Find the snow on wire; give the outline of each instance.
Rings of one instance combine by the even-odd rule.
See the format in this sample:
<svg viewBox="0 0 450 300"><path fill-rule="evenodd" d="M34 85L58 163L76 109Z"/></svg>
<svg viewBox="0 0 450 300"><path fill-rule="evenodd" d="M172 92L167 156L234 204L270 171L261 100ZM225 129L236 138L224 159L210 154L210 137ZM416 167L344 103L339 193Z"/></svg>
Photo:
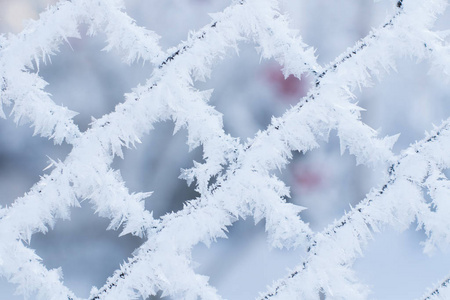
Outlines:
<svg viewBox="0 0 450 300"><path fill-rule="evenodd" d="M279 248L304 247L309 255L285 279L281 279L261 295L262 299L319 299L320 294L333 299L366 299L368 289L355 278L351 267L374 231L385 224L407 226L417 219L428 235L425 252L450 243L450 223L448 219L450 186L443 170L450 167L450 120L445 121L426 137L396 156L390 151L398 136L379 138L377 132L361 121L360 108L354 102L352 93L356 88L370 84L372 78L394 67L396 58L406 55L429 60L447 75L450 67L449 47L440 33L431 31L434 21L446 9L447 1L440 0L396 2L395 14L327 66L318 65L312 48L303 43L295 30L290 29L287 17L281 14L276 0L236 0L222 12L212 15L213 20L167 54L158 46L158 34L138 26L124 11L123 0L73 0L57 2L16 36L0 37L1 102L6 105L13 104L12 115L16 123L30 123L38 135L53 139L55 144L68 143L74 147L63 162L52 162L53 170L10 206L0 210L0 273L17 286L18 292L26 296L36 293L42 299L80 299L63 284L60 269L48 270L41 264L40 259L26 244L36 232L47 232L59 218L68 219L71 207L79 206L79 199L89 199L99 216L110 218L112 230L123 226L122 234L133 234L148 239L107 281L103 287L92 289L89 299L144 299L159 292L180 299L221 299L215 288L209 285L207 277L196 274L191 267L191 250L198 242L208 244L225 235L226 229L239 219L251 216L257 221L265 218L269 244ZM70 37L79 37L78 26L86 24L90 35L103 31L107 38L106 50L117 50L128 64L140 59L152 64L156 69L145 85L136 87L114 111L93 122L88 130L82 133L72 119L76 113L54 103L44 89L46 83L38 74L27 71L27 67L44 62ZM273 58L283 67L284 76L308 74L316 80L308 95L248 142L242 143L224 131L221 114L208 103L211 92L195 89L193 82L206 79L216 63L243 40L250 40L258 45L262 58ZM327 140L330 130L337 130L342 152L347 150L362 164L386 167L386 183L379 188L374 188L361 203L321 233L315 233L297 215L304 208L285 202L290 190L272 172L288 165L293 151L306 152L318 147L318 140ZM140 138L152 130L154 123L172 119L176 129L187 128L189 149L202 145L204 161L183 172L182 177L194 185L201 196L185 203L183 210L156 219L145 209L143 200L152 193L130 194L119 173L110 167L115 156L123 156L122 149L140 142ZM433 300L449 292L447 278L425 298ZM431 205L423 199L422 188L429 190Z"/></svg>

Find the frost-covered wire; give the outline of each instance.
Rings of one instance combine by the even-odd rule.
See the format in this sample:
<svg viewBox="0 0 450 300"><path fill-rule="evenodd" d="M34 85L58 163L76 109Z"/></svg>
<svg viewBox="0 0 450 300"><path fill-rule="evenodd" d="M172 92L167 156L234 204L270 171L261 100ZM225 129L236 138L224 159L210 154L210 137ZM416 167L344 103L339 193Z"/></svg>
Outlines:
<svg viewBox="0 0 450 300"><path fill-rule="evenodd" d="M305 298L316 297L321 291L329 296L344 299L348 297L364 299L368 291L367 287L359 285L350 267L353 261L362 254L362 249L372 237L372 230L378 231L382 227L388 224L404 230L416 219L424 229L433 224L436 217L443 217L439 211L433 212L432 206L427 203L422 194L422 188L429 179L437 164L441 170L450 167L450 162L445 145L450 141L450 120L447 120L438 128L421 141L411 146L402 154L398 160L389 167L389 176L386 182L380 188L372 190L363 201L322 232L318 233L307 248L308 256L301 264L294 269L288 277L275 283L261 299L283 299L289 295L300 295ZM429 240L434 240L434 234L447 236L450 232L448 226L442 226L428 232Z"/></svg>
<svg viewBox="0 0 450 300"><path fill-rule="evenodd" d="M425 294L422 299L425 300L444 300L449 298L450 296L450 287L449 289L450 283L450 277L447 277L439 283L435 288Z"/></svg>
<svg viewBox="0 0 450 300"><path fill-rule="evenodd" d="M406 54L422 58L439 48L429 33L436 15L445 8L445 0L398 2L396 15L324 69L318 65L313 52L288 26L287 20L278 10L277 1L236 1L222 12L214 15L213 21L166 54L158 47L158 35L136 25L123 11L123 1L101 1L75 0L60 3L49 10L19 36L1 41L0 63L2 67L2 101L7 104L12 100L14 119L32 123L37 133L61 143L64 139L74 147L64 162L53 162L54 170L42 178L27 194L0 212L0 272L19 285L19 291L26 295L36 290L42 299L75 298L63 284L59 270L46 271L34 252L23 245L36 231L46 232L58 218L68 218L70 207L79 205L78 199L89 199L98 214L111 219L110 228L117 229L123 225L122 234L131 233L149 238L109 280L104 287L92 290L90 299L129 299L153 295L160 290L166 295L187 299L221 299L206 277L195 274L191 265L191 248L201 242L208 244L225 235L226 228L240 218L252 216L258 221L264 218L271 245L277 247L297 247L309 243L310 258L285 280L279 281L265 297L316 298L320 292L340 298L363 298L367 291L354 279L350 266L371 234L369 230L385 222L403 225L416 218L429 234L429 249L447 236L446 227L432 222L447 212L441 194L447 194L448 181L440 170L448 161L440 141L448 135L446 123L425 141L412 147L391 166L389 182L379 190L373 190L364 201L325 232L315 236L298 215L302 208L285 202L290 191L272 172L286 166L294 151L306 152L318 146L317 139L327 138L330 130L337 129L343 151L347 149L356 156L358 162L368 164L391 163L395 160L390 149L396 137L379 139L375 131L360 121L359 107L351 101L354 88L368 84L372 76L392 67L397 56ZM91 35L102 30L107 34L107 50L117 49L128 64L141 58L157 67L145 85L137 87L114 111L93 122L88 130L81 133L72 121L74 113L55 105L43 90L46 83L36 75L22 69L57 51L63 39L77 36L79 23L88 23ZM241 40L252 40L257 43L263 58L274 58L283 66L285 75L293 74L299 77L306 71L315 76L315 85L308 96L244 145L224 132L221 115L208 102L211 91L199 91L192 86L194 81L207 79L213 65ZM130 194L118 172L110 168L115 156L123 156L123 148L135 145L158 121L173 120L176 129L187 128L189 149L202 146L204 162L195 164L181 176L194 184L201 196L186 203L183 209L155 221L142 202L150 193ZM427 186L437 210L433 212L421 199L419 186ZM32 45L15 58L12 52L28 44ZM416 162L416 168L405 167L410 158ZM406 197L413 199L407 206L401 200ZM338 241L349 241L349 245L341 245Z"/></svg>
<svg viewBox="0 0 450 300"><path fill-rule="evenodd" d="M251 151L247 149L249 149L255 145L255 148L258 149L260 140L265 141L260 143L264 147L261 151L256 150L247 156L252 158L247 160L252 162L247 165L253 167L253 169L263 173L275 168L278 167L282 167L286 163L285 159L289 157L291 149L287 146L282 143L286 140L284 137L280 137L276 132L280 130L281 126L279 125L284 125L284 120L289 118L283 117L280 121L276 120L274 123L273 128L269 127L269 130L260 134L255 140L257 141L256 143L252 142L249 145L244 151ZM348 136L354 139L347 145L359 147L365 144L359 151L363 151L361 156L369 157L373 158L373 154L372 150L375 148L366 148L367 144L371 145L371 143L367 143L361 142L359 146L354 140L360 139L360 137L365 138L368 134L358 134L356 135L348 134L348 131L347 132ZM298 138L291 140L301 140L304 144L297 148L300 149L306 150L311 147L314 147L315 143L314 138L311 138L311 140L305 140L305 136L313 136L313 134L305 134L305 131L299 130L300 134L298 134L302 136L302 139ZM324 117L325 116L333 115L333 113L318 113L314 111L307 114L307 117L301 118L296 118L296 120L301 119L312 120L315 118L312 116L319 116L323 118L323 119L318 121L323 121ZM223 181L218 183L216 191L217 195L224 189L222 184L232 182L235 177L229 176L231 177L226 177ZM291 126L297 128L306 128L310 131L310 128L318 128L317 123L312 123L315 125L307 124L300 124L304 126L303 127L296 123L297 126ZM347 83L347 85L353 86L363 80L367 80L368 74L360 78L356 77L353 82ZM380 148L382 149L388 149L392 143L392 139L390 139L382 143L386 144ZM239 160L243 157L238 157L238 171L242 171L246 166ZM323 75L319 77L325 82L330 77L329 82L336 78L329 75L324 77ZM377 159L383 161L390 157L389 151L385 152L388 156L382 155ZM373 72L377 72L377 67L383 67L386 65L378 62L378 66L371 68ZM131 260L130 264L125 267L133 266L131 265L137 264L138 258L135 260ZM112 280L113 283L117 279L117 274L121 274L124 272L118 271ZM179 218L183 215L183 211L174 215ZM257 219L259 219L258 215L259 211L255 209L255 214ZM306 109L300 105L302 113L305 113ZM279 156L278 161L268 161L275 158ZM369 38L376 40L377 36L373 35ZM342 117L343 122L349 120L349 118ZM383 26L383 28L389 27L392 22L391 20L388 25ZM331 71L336 72L337 67L333 67ZM258 162L258 154L256 153L261 153L260 160ZM352 126L348 126L347 130L353 129ZM356 110L358 110L354 108L350 108L349 111ZM338 69L340 70L344 69L345 73L345 66ZM331 126L329 127L324 127L329 131ZM283 128L284 131L291 132L285 128ZM364 49L365 47L358 46L360 49ZM367 68L364 64L361 69ZM282 151L279 150L285 148L289 149ZM322 85L326 86L326 84L320 84L320 83L316 86ZM193 245L197 242L196 240L191 244ZM275 152L273 154L271 151L272 148ZM362 59L366 58L362 54ZM172 216L170 215L166 218L168 219ZM351 104L347 104L346 105L351 107ZM265 140L263 139L266 137L270 137ZM346 62L345 58L342 63ZM342 85L338 87L342 89ZM341 131L345 133L345 129ZM192 212L193 215L197 212ZM179 53L175 54L179 56ZM147 251L153 251L152 249ZM382 43L380 43L381 48ZM362 125L364 129L364 125L362 124ZM372 157L369 155L372 154ZM387 159L388 161L391 159ZM265 172L265 168L267 168ZM114 288L116 287L114 284ZM332 122L329 123L333 124Z"/></svg>

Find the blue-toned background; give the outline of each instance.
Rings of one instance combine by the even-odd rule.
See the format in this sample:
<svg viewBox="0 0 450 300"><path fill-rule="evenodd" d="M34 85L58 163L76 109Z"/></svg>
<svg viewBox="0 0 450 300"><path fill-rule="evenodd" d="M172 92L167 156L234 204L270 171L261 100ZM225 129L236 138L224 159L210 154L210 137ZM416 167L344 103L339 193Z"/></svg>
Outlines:
<svg viewBox="0 0 450 300"><path fill-rule="evenodd" d="M70 39L52 59L51 64L41 65L39 73L49 84L46 90L53 95L53 101L79 113L75 120L83 131L88 127L92 117L98 118L114 109L126 93L151 75L151 65L139 62L129 66L123 63L117 53L101 51L106 44L101 33L94 37L85 37L86 28L81 27L82 39ZM196 84L199 89L214 89L210 103L223 113L226 131L244 141L269 124L272 115L278 116L302 97L310 87L309 78L296 79L291 77L284 79L279 66L273 61L261 61L254 44L241 42L239 55L231 51L222 61L217 62L210 79ZM368 110L362 113L363 121L379 131L381 136L402 133L394 149L397 153L422 136L450 114L450 88L448 79L431 71L428 63L402 57L396 68L373 82L373 87L355 91L359 105ZM54 229L46 235L38 234L33 236L31 244L48 268L62 267L66 284L79 296L87 297L92 285L101 286L107 278L143 241L133 236L118 237L118 232L106 231L108 220L97 217L86 199L80 208L72 209L72 221L58 221ZM362 199L372 186L380 181L380 171L356 165L355 159L346 153L341 157L338 138L332 132L328 143L321 142L322 147L305 155L296 154L288 168L277 173L291 189L291 201L308 209L301 215L315 231L319 231ZM200 244L193 250L193 258L198 263L197 272L211 277L210 281L225 299L253 299L274 280L287 274L286 268L293 267L301 262L303 250L270 250L265 241L264 224L248 219L238 221L229 231L229 238L220 240L209 248ZM362 281L371 286L373 299L417 299L431 286L450 272L450 254L438 252L431 257L422 253L420 242L425 239L423 231L415 231L414 223L411 229L401 234L388 227L370 243L362 258L356 261L355 270ZM126 150L124 160L117 158L113 167L120 170L130 190L136 192L154 191L145 206L157 216L180 209L184 201L197 196L196 192L178 177L181 169L191 167L193 160L201 161L201 148L188 153L185 130L173 135L173 123L161 123L134 149ZM396 1L324 0L282 0L282 10L290 15L293 24L306 43L316 48L319 62L325 65L369 32L371 28L379 26L393 13ZM38 181L50 159L63 159L71 149L68 145L56 146L51 141L35 136L28 125L16 126L11 119L0 119L0 204L9 205ZM200 28L211 20L207 13L220 11L232 1L218 0L126 0L126 10L137 22L160 35L162 48L167 49L186 39L189 32ZM30 18L37 19L40 12L56 1L34 0L0 0L0 31L18 33L23 27L23 20ZM0 282L0 300L23 299L13 295L14 287L3 278ZM436 28L443 29L450 27L450 17L446 14L437 23Z"/></svg>

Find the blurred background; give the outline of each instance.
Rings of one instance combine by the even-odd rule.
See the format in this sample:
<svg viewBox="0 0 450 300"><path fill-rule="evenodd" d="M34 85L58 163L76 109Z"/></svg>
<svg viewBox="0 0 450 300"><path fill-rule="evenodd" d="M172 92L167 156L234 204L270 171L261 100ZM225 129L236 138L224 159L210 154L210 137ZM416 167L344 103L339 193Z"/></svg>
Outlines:
<svg viewBox="0 0 450 300"><path fill-rule="evenodd" d="M210 80L195 83L199 89L214 89L211 102L223 115L226 132L244 141L269 124L271 116L278 116L305 95L310 87L310 78L284 78L276 61L261 61L253 43L241 42L239 55L232 51L214 68ZM98 118L114 109L115 105L123 100L123 94L128 92L151 75L152 67L139 61L131 66L122 63L117 53L100 51L106 45L104 36L86 37L82 26L82 38L69 40L52 59L52 63L41 67L40 74L49 84L46 89L52 95L55 102L79 113L74 119L83 131L88 127L92 117ZM373 86L356 92L360 106L366 109L362 116L364 122L379 130L381 136L402 133L394 149L398 153L450 114L448 80L430 71L429 63L401 57L396 70L385 75L380 82L375 78ZM62 267L65 284L81 297L87 297L92 285L101 287L106 279L143 241L133 236L118 237L118 232L105 230L109 221L96 216L86 200L80 208L73 209L71 221L58 221L54 229L45 235L35 234L30 243L48 268ZM288 167L277 174L292 189L289 201L308 208L300 215L315 231L319 231L354 205L380 180L380 171L356 165L355 158L346 153L341 156L337 136L332 132L328 142L323 141L320 148L304 155L296 154ZM226 299L253 299L275 280L287 274L287 269L301 263L303 250L270 250L267 244L263 221L255 225L252 219L238 221L229 230L228 239L220 239L208 249L202 244L194 248L193 257L198 265L197 272L209 276L212 283ZM370 243L363 258L357 260L355 269L362 282L371 286L373 299L417 299L431 286L450 272L450 253L437 252L431 257L423 254L420 242L424 240L424 232L415 230L414 223L410 230L400 233L388 227ZM131 192L154 191L145 206L157 216L180 209L184 201L198 196L194 189L178 178L181 168L190 168L194 160L201 161L201 148L188 153L185 130L173 135L173 123L159 123L136 149L126 150L124 159L116 158L113 167L120 170ZM282 10L290 16L292 23L306 43L314 47L320 63L326 64L392 15L396 1L322 0L281 0ZM0 202L4 207L28 191L44 172L50 158L63 160L70 150L68 145L55 146L51 141L32 135L33 130L25 126L16 126L11 119L0 119ZM159 33L164 50L186 39L189 31L201 28L210 21L209 13L218 12L230 4L230 0L126 0L126 10L138 24ZM56 0L0 0L0 31L5 34L21 32L27 19L37 19L42 11ZM14 294L14 287L4 279L0 281L0 300L23 298ZM435 28L450 29L450 19L447 15L440 18Z"/></svg>

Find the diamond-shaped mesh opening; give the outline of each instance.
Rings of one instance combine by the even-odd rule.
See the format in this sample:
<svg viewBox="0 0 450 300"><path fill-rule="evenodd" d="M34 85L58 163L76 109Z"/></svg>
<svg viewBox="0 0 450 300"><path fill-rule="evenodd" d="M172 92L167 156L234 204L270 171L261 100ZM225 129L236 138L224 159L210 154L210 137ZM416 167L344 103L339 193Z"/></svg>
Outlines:
<svg viewBox="0 0 450 300"><path fill-rule="evenodd" d="M210 102L219 112L223 113L224 130L235 137L239 137L244 141L248 138L252 138L258 130L263 130L270 124L272 117L279 117L290 107L296 104L307 92L311 85L308 77L302 77L301 80L291 75L285 79L279 64L273 60L263 60L255 48L256 44L241 42L237 53L230 51L224 60L220 61L211 73L211 78L203 82L197 82L196 86L203 90L214 89Z"/></svg>
<svg viewBox="0 0 450 300"><path fill-rule="evenodd" d="M92 286L101 286L114 270L122 264L143 241L139 238L129 234L119 237L120 231L108 230L109 220L96 215L87 201L82 203L81 208L72 208L70 220L58 221L53 229L45 234L35 234L32 238L30 245L43 260L44 265L49 269L62 267L65 284L81 297L87 298Z"/></svg>
<svg viewBox="0 0 450 300"><path fill-rule="evenodd" d="M372 186L376 184L375 179L378 174L366 166L357 164L354 156L350 155L347 151L341 155L340 150L339 141L335 131L331 131L328 141L322 141L319 148L305 154L296 154L287 169L282 171L282 176L291 189L291 197L290 201L307 209L300 213L302 220L309 223L312 229L320 232L329 224L334 220L342 216L345 211L348 211L362 199Z"/></svg>
<svg viewBox="0 0 450 300"><path fill-rule="evenodd" d="M105 47L105 36L101 34L91 37L85 35L86 28L81 29L81 39L70 38L60 48L60 52L55 56L50 57L50 63L40 65L39 74L50 84L44 89L51 94L54 102L59 105L63 105L79 113L74 119L75 123L79 126L82 131L86 130L94 118L98 118L114 110L115 105L124 101L124 93L129 93L132 87L145 82L145 78L151 74L152 68L148 65L138 64L125 64L114 50L109 52L101 50Z"/></svg>
<svg viewBox="0 0 450 300"><path fill-rule="evenodd" d="M267 242L267 235L265 231L265 222L262 221L255 225L253 217L235 222L233 226L229 227L226 239L221 238L215 243L208 247L203 244L197 245L193 250L193 257L194 265L199 264L195 269L197 273L207 275L211 284L218 289L220 295L227 299L251 299L256 297L261 290L263 290L276 279L284 275L288 267L295 263L304 252L302 249L290 250L271 249Z"/></svg>
<svg viewBox="0 0 450 300"><path fill-rule="evenodd" d="M203 162L202 155L202 148L200 147L190 151L186 143L187 130L181 129L174 135L174 123L169 121L156 123L152 131L142 139L142 144L137 144L136 148L132 147L124 151L124 159L116 157L112 166L115 169L120 170L122 176L131 192L144 192L153 191L152 195L146 199L146 208L153 212L153 216L156 218L167 213L180 210L186 200L190 200L195 198L200 195L195 191L195 182L188 186L185 180L179 178L182 169L187 169L192 167L194 160L199 163Z"/></svg>
<svg viewBox="0 0 450 300"><path fill-rule="evenodd" d="M360 105L368 111L362 113L362 120L373 128L380 129L380 136L400 134L398 140L393 149L397 153L406 148L411 144L423 138L424 132L433 130L433 124L437 125L448 116L450 109L448 105L449 91L445 81L429 72L430 65L427 61L417 63L408 58L399 59L396 67L397 71L391 70L389 74L384 74L380 82L374 81L375 87L365 88L359 93Z"/></svg>

